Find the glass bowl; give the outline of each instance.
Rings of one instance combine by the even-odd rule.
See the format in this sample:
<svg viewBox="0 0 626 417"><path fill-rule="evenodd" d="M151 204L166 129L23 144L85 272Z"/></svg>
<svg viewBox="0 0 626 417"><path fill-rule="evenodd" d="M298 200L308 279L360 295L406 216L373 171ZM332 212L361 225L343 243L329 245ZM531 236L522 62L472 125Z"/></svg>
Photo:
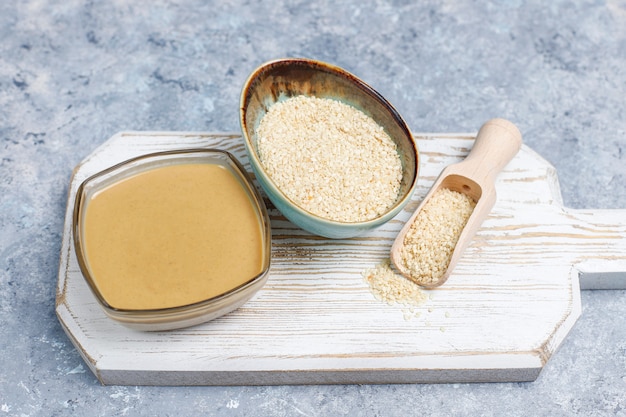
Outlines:
<svg viewBox="0 0 626 417"><path fill-rule="evenodd" d="M89 177L78 187L73 216L73 239L78 262L83 276L107 316L130 328L149 331L168 330L196 325L229 313L249 300L266 283L271 257L271 235L269 218L264 202L242 165L229 152L213 149L190 149L149 154L128 160Z"/></svg>

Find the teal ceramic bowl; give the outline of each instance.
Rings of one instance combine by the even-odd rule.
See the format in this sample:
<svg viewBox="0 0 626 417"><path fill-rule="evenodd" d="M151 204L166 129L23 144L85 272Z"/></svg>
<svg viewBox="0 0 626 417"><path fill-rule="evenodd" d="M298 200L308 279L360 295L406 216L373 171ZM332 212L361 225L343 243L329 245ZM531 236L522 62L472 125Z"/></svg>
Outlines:
<svg viewBox="0 0 626 417"><path fill-rule="evenodd" d="M354 75L340 68L323 62L306 59L281 59L265 63L252 72L243 87L240 102L240 121L246 149L252 169L259 183L275 207L290 221L301 228L314 234L330 238L348 238L361 235L384 224L398 214L411 198L417 183L419 167L419 152L413 137L403 118L384 97ZM397 149L401 159L403 173L398 198L388 210L377 218L359 222L343 222L327 219L311 213L298 206L280 190L264 169L258 153L257 142L257 129L262 118L273 104L298 95L334 99L350 105L366 114L380 125L397 145Z"/></svg>

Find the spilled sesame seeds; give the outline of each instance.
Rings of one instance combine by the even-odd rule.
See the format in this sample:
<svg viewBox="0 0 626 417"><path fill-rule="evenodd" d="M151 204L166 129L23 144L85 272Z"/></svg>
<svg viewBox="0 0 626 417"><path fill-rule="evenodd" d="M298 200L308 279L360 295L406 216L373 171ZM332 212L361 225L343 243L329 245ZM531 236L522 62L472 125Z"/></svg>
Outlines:
<svg viewBox="0 0 626 417"><path fill-rule="evenodd" d="M399 274L394 271L391 265L390 259L386 259L372 268L365 270L362 275L370 290L374 298L389 305L397 304L401 306L405 320L418 317L421 311L414 309L420 306L427 300L428 296L418 285Z"/></svg>

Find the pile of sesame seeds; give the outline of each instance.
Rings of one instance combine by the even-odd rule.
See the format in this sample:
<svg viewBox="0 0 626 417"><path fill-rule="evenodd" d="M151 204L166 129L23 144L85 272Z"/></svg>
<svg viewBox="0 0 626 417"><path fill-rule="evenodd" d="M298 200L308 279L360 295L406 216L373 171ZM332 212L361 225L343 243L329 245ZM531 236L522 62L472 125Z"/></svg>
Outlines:
<svg viewBox="0 0 626 417"><path fill-rule="evenodd" d="M357 222L371 220L385 213L397 201L402 177L402 164L396 145L383 128L367 115L351 106L335 100L300 95L290 98L272 105L262 119L257 130L257 148L260 160L269 177L288 198L306 211L327 219L344 222Z"/></svg>
<svg viewBox="0 0 626 417"><path fill-rule="evenodd" d="M399 304L406 306L419 306L427 298L425 294L418 285L395 272L391 266L390 259L386 259L376 266L363 272L364 279L370 287L370 291L375 298L380 301L390 305Z"/></svg>

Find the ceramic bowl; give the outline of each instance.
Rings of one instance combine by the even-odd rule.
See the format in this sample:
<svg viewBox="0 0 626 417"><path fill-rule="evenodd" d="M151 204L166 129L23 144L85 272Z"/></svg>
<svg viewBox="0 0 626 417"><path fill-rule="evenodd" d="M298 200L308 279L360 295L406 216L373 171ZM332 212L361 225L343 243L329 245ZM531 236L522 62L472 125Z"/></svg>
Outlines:
<svg viewBox="0 0 626 417"><path fill-rule="evenodd" d="M411 198L417 183L419 167L419 155L418 148L410 131L402 117L384 97L360 79L339 67L315 60L294 58L271 61L262 65L252 72L243 87L240 100L240 122L247 152L252 169L258 181L270 200L283 215L293 223L303 229L314 234L330 238L348 238L361 235L384 224L398 214ZM304 210L286 196L267 173L260 160L257 144L257 130L261 120L271 106L276 103L298 95L313 97L334 99L350 105L366 114L381 126L396 144L402 164L402 179L397 200L385 213L371 220L356 222L340 222L321 217Z"/></svg>
<svg viewBox="0 0 626 417"><path fill-rule="evenodd" d="M264 202L240 163L229 152L213 149L191 149L154 153L131 159L97 173L82 182L77 191L73 215L73 236L76 255L81 272L97 301L107 316L125 326L136 330L157 331L193 326L219 317L232 311L246 302L265 284L270 265L271 247L270 223ZM198 218L185 214L193 212L169 210L164 193L170 193L192 205L195 194L182 184L173 186L185 192L175 193L172 189L164 190L153 198L142 199L133 195L117 200L127 205L146 207L159 206L158 210L169 212L170 217L185 218L188 223L175 229L164 223L146 221L149 238L156 233L166 233L169 250L157 248L153 257L138 256L137 244L146 247L147 239L136 243L138 237L146 234L125 232L129 229L139 230L138 221L120 229L110 236L101 230L99 238L90 245L87 233L94 237L99 233L93 227L98 222L87 219L90 205L99 196L115 188L122 189L128 180L157 169L183 164L206 164L217 165L232 174L231 184L240 186L238 203L250 201L247 224L254 224L253 229L258 232L259 250L253 255L261 263L255 273L238 277L234 285L228 273L218 276L227 286L207 280L202 273L192 273L193 277L177 272L155 291L155 281L163 275L163 269L150 273L149 281L135 280L133 274L119 269L114 272L107 268L95 268L98 252L107 254L106 259L115 265L132 263L139 271L154 271L154 257L172 259L174 253L184 255L169 262L191 264L199 259L210 268L216 268L216 261L224 271L241 260L242 253L225 260L221 253L217 255L223 245L221 233L208 233L210 239L219 239L215 244L211 241L204 246L191 244L184 232L190 228L207 228ZM222 198L228 187L215 181L202 190L211 198ZM127 248L111 257L101 249L105 234L116 246ZM155 293L165 302L154 307L147 307L134 301ZM123 303L116 304L114 300L120 294L137 294ZM187 256L190 250L198 248L198 256ZM196 204L201 208L194 211L199 217L203 215L202 204ZM225 226L226 232L236 230ZM192 298L180 295L190 293ZM196 291L201 286L205 291ZM210 294L203 299L201 294ZM187 182L196 181L192 177ZM90 221L92 229L87 226Z"/></svg>

